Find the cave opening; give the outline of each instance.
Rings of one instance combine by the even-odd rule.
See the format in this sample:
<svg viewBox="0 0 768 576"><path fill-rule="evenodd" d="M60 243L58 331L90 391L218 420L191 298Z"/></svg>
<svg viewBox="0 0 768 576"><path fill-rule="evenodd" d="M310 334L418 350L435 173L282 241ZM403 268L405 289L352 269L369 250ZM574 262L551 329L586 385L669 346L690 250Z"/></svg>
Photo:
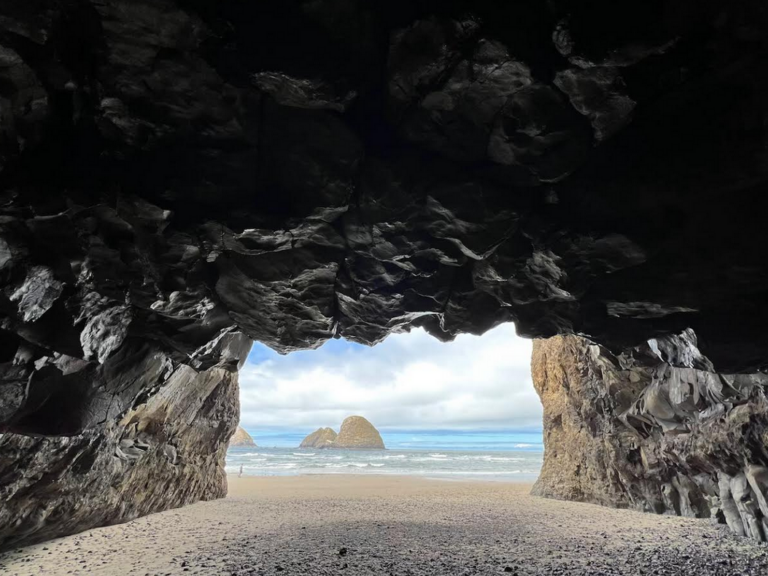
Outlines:
<svg viewBox="0 0 768 576"><path fill-rule="evenodd" d="M532 384L530 368L532 342L516 335L513 323L505 323L479 336L464 334L449 342L441 342L419 328L390 336L372 348L342 339L328 341L316 350L279 354L256 342L239 374L240 400L240 426L229 446L226 469L230 476L277 476L315 474L375 474L449 478L469 478L529 482L536 480L542 460L541 404ZM364 417L371 425L349 434L356 417Z"/></svg>

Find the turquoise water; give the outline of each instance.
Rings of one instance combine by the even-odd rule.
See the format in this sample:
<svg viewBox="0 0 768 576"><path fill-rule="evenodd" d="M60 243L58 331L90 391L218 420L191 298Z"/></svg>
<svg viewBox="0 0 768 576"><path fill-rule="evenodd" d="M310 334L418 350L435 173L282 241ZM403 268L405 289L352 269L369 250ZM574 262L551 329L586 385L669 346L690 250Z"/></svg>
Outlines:
<svg viewBox="0 0 768 576"><path fill-rule="evenodd" d="M543 455L540 432L434 431L382 431L382 436L388 449L383 451L297 449L307 432L263 431L249 430L260 447L232 447L227 454L227 472L237 474L242 466L244 476L279 476L309 474L374 474L407 475L438 478L466 478L496 480L533 480L539 475Z"/></svg>

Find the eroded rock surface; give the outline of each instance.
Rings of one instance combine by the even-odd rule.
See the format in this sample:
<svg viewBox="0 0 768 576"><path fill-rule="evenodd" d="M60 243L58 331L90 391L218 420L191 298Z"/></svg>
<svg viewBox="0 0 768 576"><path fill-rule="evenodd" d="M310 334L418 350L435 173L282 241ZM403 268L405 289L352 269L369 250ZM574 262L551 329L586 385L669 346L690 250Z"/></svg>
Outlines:
<svg viewBox="0 0 768 576"><path fill-rule="evenodd" d="M647 340L692 327L706 355L722 373L768 368L768 268L765 225L768 14L764 2L657 2L481 1L237 0L5 0L0 12L0 431L66 443L89 434L112 439L128 411L164 390L153 376L118 389L103 373L140 340L172 364L204 372L242 358L240 340L257 339L282 352L312 348L335 336L373 345L391 333L420 326L443 340L513 320L525 337L581 332L618 354ZM36 452L26 439L0 483L7 490ZM170 505L150 481L144 513ZM86 525L50 519L48 534L62 534ZM63 484L78 470L70 461L53 475ZM31 502L47 493L39 483L26 492ZM91 524L108 521L96 512Z"/></svg>
<svg viewBox="0 0 768 576"><path fill-rule="evenodd" d="M239 426L238 426L234 434L229 441L229 446L247 446L256 447L257 445L254 440L246 430Z"/></svg>
<svg viewBox="0 0 768 576"><path fill-rule="evenodd" d="M98 369L92 367L89 374L95 382L111 389L112 394L101 396L95 404L110 410L100 415L105 420L76 435L51 437L2 434L0 440L0 548L32 543L95 526L119 523L150 513L198 501L223 497L227 490L226 475L223 468L228 439L234 431L239 417L237 375L233 367L214 367L199 372L186 365L178 363L144 343L129 341ZM50 406L51 414L55 414L56 406Z"/></svg>
<svg viewBox="0 0 768 576"><path fill-rule="evenodd" d="M705 518L724 523L738 534L765 541L768 536L768 376L762 373L729 375L713 372L711 363L698 352L694 335L689 331L680 337L653 341L649 345L618 356L578 336L562 336L535 341L532 366L534 384L544 406L545 457L542 472L533 491L538 495L636 509L651 512ZM681 366L672 367L661 360L673 350Z"/></svg>

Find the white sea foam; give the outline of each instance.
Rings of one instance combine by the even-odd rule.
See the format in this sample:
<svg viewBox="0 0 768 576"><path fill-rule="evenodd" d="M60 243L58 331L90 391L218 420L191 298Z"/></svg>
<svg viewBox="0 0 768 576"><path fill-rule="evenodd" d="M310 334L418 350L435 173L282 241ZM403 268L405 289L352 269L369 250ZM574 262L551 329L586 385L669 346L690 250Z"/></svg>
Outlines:
<svg viewBox="0 0 768 576"><path fill-rule="evenodd" d="M238 452L237 448L228 453L226 472L237 474L242 464L244 474L251 476L278 476L302 474L368 474L413 475L424 477L449 478L476 478L499 479L517 477L526 475L534 479L541 467L541 453L536 451L434 451L424 450L352 451L342 450L311 452L294 451L288 448L266 448L256 452Z"/></svg>
<svg viewBox="0 0 768 576"><path fill-rule="evenodd" d="M512 457L506 457L488 456L484 456L480 458L487 462L517 462L524 461L524 458Z"/></svg>

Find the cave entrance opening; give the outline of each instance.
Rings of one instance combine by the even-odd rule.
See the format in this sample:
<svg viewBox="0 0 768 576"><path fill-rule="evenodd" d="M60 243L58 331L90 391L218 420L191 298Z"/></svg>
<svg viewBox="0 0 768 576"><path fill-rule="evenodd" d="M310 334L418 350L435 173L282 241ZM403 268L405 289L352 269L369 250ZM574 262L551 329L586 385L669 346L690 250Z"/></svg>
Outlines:
<svg viewBox="0 0 768 576"><path fill-rule="evenodd" d="M242 476L283 476L307 474L386 474L474 478L535 480L542 465L542 408L531 379L530 365L532 341L517 337L513 323L501 325L480 336L464 334L449 342L440 342L421 329L392 335L372 348L342 339L328 341L318 349L281 355L256 342L240 372L240 426L227 452L227 474Z"/></svg>

